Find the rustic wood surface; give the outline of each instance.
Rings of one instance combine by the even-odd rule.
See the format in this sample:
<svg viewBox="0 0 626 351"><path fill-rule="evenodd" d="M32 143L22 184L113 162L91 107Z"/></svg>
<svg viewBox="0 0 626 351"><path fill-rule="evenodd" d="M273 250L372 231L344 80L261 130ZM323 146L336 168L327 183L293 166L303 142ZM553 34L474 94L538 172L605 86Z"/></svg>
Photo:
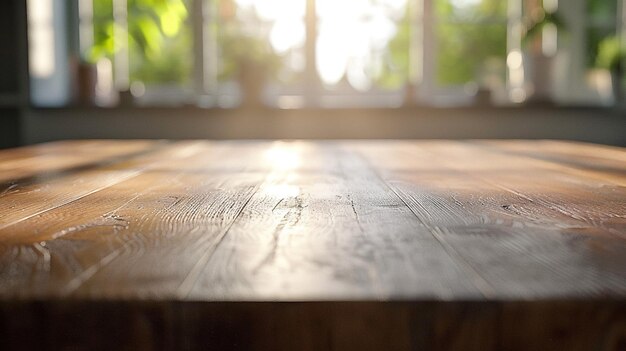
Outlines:
<svg viewBox="0 0 626 351"><path fill-rule="evenodd" d="M109 349L121 342L129 349L203 349L207 346L242 349L390 349L527 350L531 349L626 350L626 149L560 141L178 141L116 141L96 140L49 143L0 152L0 349L66 345L70 349Z"/></svg>

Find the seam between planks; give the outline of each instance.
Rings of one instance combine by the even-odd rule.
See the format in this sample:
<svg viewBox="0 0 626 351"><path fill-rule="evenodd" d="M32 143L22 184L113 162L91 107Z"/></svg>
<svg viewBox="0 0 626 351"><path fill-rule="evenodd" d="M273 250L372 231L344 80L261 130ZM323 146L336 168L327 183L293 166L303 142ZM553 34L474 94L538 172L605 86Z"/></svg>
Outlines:
<svg viewBox="0 0 626 351"><path fill-rule="evenodd" d="M563 211L557 207L537 201L532 197L495 181L490 180L482 176L473 174L464 170L463 169L445 164L446 167L460 172L481 182L495 187L527 200L541 207L550 212L566 216L576 221L580 221L580 219L572 217L572 215ZM598 181L598 178L588 174L590 172L567 166L563 166L555 161L547 161L528 155L518 155L515 153L509 153L505 151L501 151L495 150L487 145L468 143L468 144L476 146L489 152L490 151L497 153L519 157L525 157L540 162L546 162L552 165L561 166L556 168L557 172L561 169L574 171L572 172L564 172L574 176L579 177L592 178ZM624 239L624 236L610 228L600 228L605 230L615 238ZM419 147L421 151L429 153L435 156L441 156L436 153L426 148ZM602 181L606 181L616 186L622 186L613 182L602 179ZM597 226L593 225L593 227L598 228ZM466 145L464 142L462 145Z"/></svg>
<svg viewBox="0 0 626 351"><path fill-rule="evenodd" d="M384 300L388 298L389 293L383 289L383 284L380 278L379 268L375 265L368 266L367 272L374 291L379 300ZM356 210L354 201L352 197L352 189L344 184L345 189L349 192L348 198L350 202L351 209L354 214L355 220L362 236L366 236L368 235L364 229L360 216ZM344 156L354 154L349 150L347 150L336 143L328 143L324 144L316 144L320 145L320 149L332 153L330 154L340 153ZM347 182L350 178L346 169L344 157L338 157L337 160L338 167L343 177L342 178ZM372 171L375 177L381 180L376 173ZM364 162L371 169L372 169L371 164ZM407 254L401 249L403 255ZM409 265L412 271L413 267ZM384 182L381 183L386 186Z"/></svg>
<svg viewBox="0 0 626 351"><path fill-rule="evenodd" d="M128 247L133 243L128 239L124 244L108 254L97 262L86 269L77 277L68 282L62 290L62 295L68 295L80 288L85 283L99 271L110 263L124 251ZM123 208L136 199L143 195L148 193L152 190L160 187L162 185L155 185L137 194L120 206L112 211L108 212L115 212ZM148 165L141 170L144 171L153 165L162 161L156 161ZM184 173L180 173L172 178L174 180L182 177ZM191 147L192 153L193 154L197 151Z"/></svg>
<svg viewBox="0 0 626 351"><path fill-rule="evenodd" d="M79 289L82 285L88 281L99 271L110 263L132 244L132 240L126 240L124 244L109 253L97 262L81 272L79 275L68 282L61 291L61 295L68 295ZM125 207L139 197L148 193L152 190L160 187L162 185L158 184L150 187L137 194L120 206L113 210L107 213L113 213ZM194 146L189 146L183 151L187 156L194 155L197 151ZM160 162L162 162L159 160L145 166L142 170L143 171ZM183 176L184 173L179 173L171 179L175 180Z"/></svg>
<svg viewBox="0 0 626 351"><path fill-rule="evenodd" d="M61 291L61 295L69 295L87 281L102 268L112 261L126 248L130 245L130 241L126 241L121 247L111 252L94 264L90 266L79 274L78 276L72 279L65 285ZM137 194L118 207L106 213L114 213L122 209L139 197L158 187L158 185L155 185Z"/></svg>
<svg viewBox="0 0 626 351"><path fill-rule="evenodd" d="M489 299L495 297L495 290L487 280L480 274L478 270L473 267L470 262L463 258L453 245L448 242L431 225L427 224L399 194L395 188L388 184L389 189L398 197L418 220L431 234L437 241L451 258L455 262L466 272L473 276L472 283L480 292L485 298Z"/></svg>
<svg viewBox="0 0 626 351"><path fill-rule="evenodd" d="M14 221L0 225L0 230L1 230L29 219L42 214L72 203L98 192L135 177L144 172L149 167L155 163L151 163L135 171L110 181L105 185L92 190L79 196L66 201L31 214ZM101 163L97 163L97 167L100 167L108 165L112 165L118 162L129 159L134 157L141 156L160 150L165 146L161 143L160 143L153 148L152 148L143 152L113 158ZM60 174L65 174L65 172L61 172Z"/></svg>
<svg viewBox="0 0 626 351"><path fill-rule="evenodd" d="M487 299L492 299L495 295L495 290L491 284L466 260L459 253L452 244L448 243L434 228L423 221L423 220L404 199L392 185L384 179L376 167L373 167L367 158L362 155L360 151L353 151L366 162L365 163L369 164L373 172L389 190L391 190L395 195L409 210L418 221L424 226L443 249L450 258L461 270L466 272L468 275L474 277L471 279L472 285Z"/></svg>
<svg viewBox="0 0 626 351"><path fill-rule="evenodd" d="M153 153L173 144L168 141L157 141L152 147L142 150L114 156L106 157L91 163L74 165L67 168L48 171L42 171L33 175L25 177L7 180L7 181L0 182L0 188L5 187L4 191L0 195L1 196L12 189L16 186L30 185L36 182L49 181L53 179L58 179L73 173L114 165L119 162L128 160Z"/></svg>
<svg viewBox="0 0 626 351"><path fill-rule="evenodd" d="M143 172L143 170L139 170L123 176L121 176L109 182L105 185L92 190L79 196L45 209L39 211L23 217L19 219L12 222L6 223L0 226L0 230L17 224L21 222L42 214L75 202L93 194L103 190L137 176L138 175Z"/></svg>
<svg viewBox="0 0 626 351"><path fill-rule="evenodd" d="M473 178L477 181L503 190L514 195L532 202L550 212L557 212L560 214L566 214L553 207L543 203L535 201L533 198L515 190L480 176L456 166L448 162L441 163L447 170L451 170L459 172L467 177ZM446 154L439 153L425 147L413 145L415 148L421 152L430 154L439 158L440 158ZM544 260L533 257L533 261L543 266L548 269L552 268L545 264ZM613 232L609 232L617 238L623 238L614 234Z"/></svg>
<svg viewBox="0 0 626 351"><path fill-rule="evenodd" d="M237 213L233 219L221 233L217 241L210 250L207 250L194 265L177 289L176 295L181 298L185 298L189 295L199 279L200 274L204 269L213 255L224 240L226 236L230 231L233 226L238 220L243 212L259 189L260 184L257 184ZM264 180L259 183L262 183L266 180Z"/></svg>

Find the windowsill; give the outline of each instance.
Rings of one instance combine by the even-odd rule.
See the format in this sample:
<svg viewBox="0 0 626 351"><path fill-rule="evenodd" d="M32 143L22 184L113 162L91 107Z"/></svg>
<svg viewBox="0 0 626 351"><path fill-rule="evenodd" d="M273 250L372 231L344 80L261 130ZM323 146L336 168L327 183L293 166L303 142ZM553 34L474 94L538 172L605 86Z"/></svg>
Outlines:
<svg viewBox="0 0 626 351"><path fill-rule="evenodd" d="M418 104L407 105L365 106L344 105L324 106L285 107L265 105L251 106L221 107L217 106L205 107L194 105L123 105L109 106L85 105L78 104L59 106L28 106L27 109L39 111L56 111L71 110L94 111L126 111L130 110L147 111L213 111L217 112L284 111L378 111L477 111L485 110L494 111L545 110L556 110L565 111L569 110L608 111L617 111L622 112L626 109L626 105L611 106L582 104L581 105L537 102L533 103L497 105L481 104L422 105Z"/></svg>
<svg viewBox="0 0 626 351"><path fill-rule="evenodd" d="M417 106L405 106L393 108L327 108L313 107L297 109L282 109L270 107L248 108L202 108L194 106L174 107L144 107L122 106L110 108L83 106L48 108L32 108L23 112L24 143L34 143L53 140L95 138L104 139L135 138L180 139L421 139L489 139L498 138L521 139L567 139L625 146L624 108L590 106L526 105L511 106L481 106L477 105L449 107Z"/></svg>

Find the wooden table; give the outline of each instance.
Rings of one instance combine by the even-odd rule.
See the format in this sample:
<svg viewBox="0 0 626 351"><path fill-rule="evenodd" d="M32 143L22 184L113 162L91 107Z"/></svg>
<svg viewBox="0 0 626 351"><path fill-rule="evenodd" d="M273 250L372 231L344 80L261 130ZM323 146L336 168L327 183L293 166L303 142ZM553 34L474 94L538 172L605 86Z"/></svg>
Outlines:
<svg viewBox="0 0 626 351"><path fill-rule="evenodd" d="M70 349L196 349L383 350L446 349L469 350L626 350L626 149L557 141L359 141L352 142L67 141L0 151L0 350L66 346Z"/></svg>

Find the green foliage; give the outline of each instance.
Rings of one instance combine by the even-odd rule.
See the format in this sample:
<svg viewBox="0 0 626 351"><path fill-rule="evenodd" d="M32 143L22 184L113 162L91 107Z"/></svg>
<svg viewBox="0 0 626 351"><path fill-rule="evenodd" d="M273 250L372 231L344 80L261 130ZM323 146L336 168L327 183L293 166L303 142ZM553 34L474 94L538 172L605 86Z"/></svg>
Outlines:
<svg viewBox="0 0 626 351"><path fill-rule="evenodd" d="M617 4L618 0L587 0L587 13L592 20L606 21L608 19L615 19L618 8Z"/></svg>
<svg viewBox="0 0 626 351"><path fill-rule="evenodd" d="M615 24L614 26L617 10L617 0L587 0L587 7L588 25L586 28L586 63L587 67L607 67L603 62L606 59L599 59L598 56L600 49L600 43L604 40L614 36L617 31Z"/></svg>
<svg viewBox="0 0 626 351"><path fill-rule="evenodd" d="M473 7L455 8L450 1L438 0L436 4L436 11L441 18L453 20L458 19L455 23L443 23L435 28L437 37L437 83L443 85L459 85L478 80L478 73L489 58L496 58L503 61L506 56L507 39L506 30L506 2L498 0L484 0ZM503 24L486 24L503 21Z"/></svg>
<svg viewBox="0 0 626 351"><path fill-rule="evenodd" d="M437 69L437 82L444 85L458 85L478 80L478 73L487 59L494 57L504 60L506 56L506 25L498 25L456 24L452 25L439 25L437 33L439 41Z"/></svg>
<svg viewBox="0 0 626 351"><path fill-rule="evenodd" d="M156 84L187 84L191 78L193 53L192 31L187 22L188 16L187 0L128 0L128 31L130 58L131 79ZM435 0L435 12L442 22L450 21L458 24L441 24L436 29L438 38L437 69L437 79L440 84L462 84L476 79L476 73L487 58L494 57L504 59L506 52L506 27L502 25L475 24L487 21L500 20L506 17L506 2L499 0L484 0L475 5L461 8L453 6L450 0ZM283 58L272 50L267 39L257 34L243 31L244 25L233 17L231 21L207 23L213 33L217 33L217 48L221 63L219 79L222 81L235 78L242 70L253 67L275 77L283 65ZM397 34L388 44L387 51L384 56L382 68L376 77L376 85L388 89L397 89L405 84L409 75L409 53L411 25L408 12L398 24ZM113 20L112 0L94 0L94 45L85 55L85 59L92 62L101 57L112 57L121 45L114 40L114 28L121 29Z"/></svg>
<svg viewBox="0 0 626 351"><path fill-rule="evenodd" d="M410 70L409 65L410 32L411 30L408 8L403 18L398 24L396 36L388 43L383 65L380 74L376 80L377 85L386 89L397 89L403 86L408 80Z"/></svg>
<svg viewBox="0 0 626 351"><path fill-rule="evenodd" d="M612 71L620 69L623 60L626 59L626 50L622 44L620 39L616 34L605 38L598 44L598 53L596 59L596 65L601 68L607 69Z"/></svg>
<svg viewBox="0 0 626 351"><path fill-rule="evenodd" d="M484 0L473 6L458 8L449 0L435 0L435 14L445 23L436 27L436 31L438 47L437 58L437 83L444 85L457 85L466 83L477 79L477 73L487 58L496 57L503 60L506 55L506 24L487 25L482 23L504 20L506 16L506 2L499 0ZM411 24L408 12L398 26L397 35L390 41L382 72L377 82L382 88L398 88L405 84L409 75L409 53Z"/></svg>
<svg viewBox="0 0 626 351"><path fill-rule="evenodd" d="M235 22L222 25L218 32L217 40L218 48L223 66L218 79L224 81L234 78L243 70L253 68L260 70L268 77L275 77L277 73L283 64L281 56L275 53L271 47L268 40L253 34L243 32L241 23Z"/></svg>
<svg viewBox="0 0 626 351"><path fill-rule="evenodd" d="M179 32L188 14L183 0L127 0L128 15L128 21L127 25L130 45L134 45L146 55L154 57L159 55L162 44L165 39L175 37ZM124 27L114 21L112 0L94 0L94 45L86 56L86 60L95 60L100 57L112 55L121 48L119 43L115 44L113 27L122 30Z"/></svg>
<svg viewBox="0 0 626 351"><path fill-rule="evenodd" d="M147 82L160 82L167 83L184 81L189 75L188 73L191 68L190 59L191 31L185 25L188 13L184 0L127 0L127 32L124 26L114 21L112 0L93 0L94 10L94 44L90 50L84 54L84 60L94 62L103 57L112 58L117 51L123 48L124 43L116 43L114 35L115 30L119 30L124 36L128 35L128 43L131 60L131 79Z"/></svg>
<svg viewBox="0 0 626 351"><path fill-rule="evenodd" d="M166 84L182 84L189 83L193 67L192 52L192 40L191 29L188 27L182 27L176 37L170 38L165 38L160 47L160 53L155 57L143 57L140 52L134 55L135 59L131 61L131 78L145 83Z"/></svg>

